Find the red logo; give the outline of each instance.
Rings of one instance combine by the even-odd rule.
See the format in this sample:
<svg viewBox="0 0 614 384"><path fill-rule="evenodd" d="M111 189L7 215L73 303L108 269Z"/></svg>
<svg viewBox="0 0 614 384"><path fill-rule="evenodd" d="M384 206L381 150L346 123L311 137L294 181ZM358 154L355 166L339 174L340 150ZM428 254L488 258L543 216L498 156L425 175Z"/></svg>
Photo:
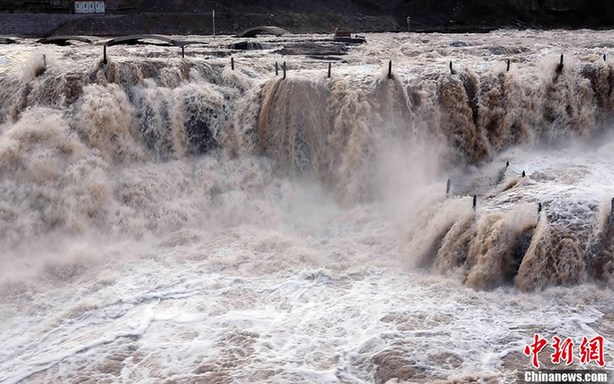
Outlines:
<svg viewBox="0 0 614 384"><path fill-rule="evenodd" d="M594 360L600 367L605 367L605 361L604 357L605 347L604 349L605 342L603 336L598 335L590 339L583 337L582 342L579 348L579 356L581 364L587 364ZM574 347L574 341L570 338L562 339L554 335L551 347L554 351L551 355L551 360L553 364L560 364L563 362L567 365L571 365L573 361L574 357L573 351ZM547 340L538 334L534 334L534 342L525 346L523 351L526 356L531 356L531 364L536 368L540 367L538 355L548 344Z"/></svg>
<svg viewBox="0 0 614 384"><path fill-rule="evenodd" d="M546 339L541 338L539 334L534 334L534 341L531 345L526 345L524 349L524 354L528 356L532 356L532 364L535 368L539 368L539 364L538 355L539 353L548 343Z"/></svg>
<svg viewBox="0 0 614 384"><path fill-rule="evenodd" d="M551 356L551 360L553 364L560 364L561 360L565 361L566 365L571 365L573 361L573 348L574 344L571 338L567 338L562 344L560 338L554 335L553 339L554 341L553 346L554 352Z"/></svg>
<svg viewBox="0 0 614 384"><path fill-rule="evenodd" d="M585 364L594 361L601 367L605 367L604 352L604 338L601 336L597 336L589 340L585 337L583 337L582 342L580 346L580 362Z"/></svg>

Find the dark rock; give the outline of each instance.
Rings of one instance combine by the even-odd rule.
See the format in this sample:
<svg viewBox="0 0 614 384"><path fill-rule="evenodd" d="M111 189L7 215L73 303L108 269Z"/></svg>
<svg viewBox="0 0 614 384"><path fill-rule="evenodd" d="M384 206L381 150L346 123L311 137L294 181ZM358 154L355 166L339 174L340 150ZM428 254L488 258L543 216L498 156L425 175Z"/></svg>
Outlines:
<svg viewBox="0 0 614 384"><path fill-rule="evenodd" d="M241 42L233 43L227 46L229 47L226 48L233 50L260 50L264 49L264 47L261 43L257 42L253 42L243 41Z"/></svg>

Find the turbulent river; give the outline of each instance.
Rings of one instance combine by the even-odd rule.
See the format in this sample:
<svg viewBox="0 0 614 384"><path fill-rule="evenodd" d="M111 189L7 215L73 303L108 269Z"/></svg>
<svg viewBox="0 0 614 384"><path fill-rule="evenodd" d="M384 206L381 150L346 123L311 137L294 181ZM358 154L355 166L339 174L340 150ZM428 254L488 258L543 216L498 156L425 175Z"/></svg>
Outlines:
<svg viewBox="0 0 614 384"><path fill-rule="evenodd" d="M314 56L313 46L328 46L324 35L258 38L261 50L229 51L230 37L197 37L202 43L187 46L184 59L180 47L145 45L108 47L108 62L103 64L101 45L49 46L30 41L0 46L0 383L515 383L532 363L522 351L535 335L570 338L579 346L583 337L604 336L606 368L612 367L614 334L614 181L614 54L611 31L494 31L488 34L366 34L367 44L349 47L346 55ZM599 369L595 361L582 364L577 353L572 369ZM282 55L277 49L289 46L307 51L298 55ZM540 353L541 364L552 369L549 346Z"/></svg>

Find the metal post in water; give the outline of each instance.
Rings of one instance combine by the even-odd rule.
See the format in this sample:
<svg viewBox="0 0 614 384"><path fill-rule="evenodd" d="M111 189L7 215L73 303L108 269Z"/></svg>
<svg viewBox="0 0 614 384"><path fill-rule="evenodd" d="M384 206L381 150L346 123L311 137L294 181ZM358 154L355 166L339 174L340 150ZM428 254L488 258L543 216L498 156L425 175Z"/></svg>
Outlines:
<svg viewBox="0 0 614 384"><path fill-rule="evenodd" d="M447 180L446 191L446 196L448 196L450 191L451 183L451 179L448 178Z"/></svg>
<svg viewBox="0 0 614 384"><path fill-rule="evenodd" d="M392 77L392 60L389 61L388 72L388 79L391 79Z"/></svg>
<svg viewBox="0 0 614 384"><path fill-rule="evenodd" d="M106 64L107 64L107 48L106 44L104 45L103 46L103 63Z"/></svg>
<svg viewBox="0 0 614 384"><path fill-rule="evenodd" d="M477 201L477 195L474 194L473 197L473 207L474 211L476 209Z"/></svg>
<svg viewBox="0 0 614 384"><path fill-rule="evenodd" d="M541 213L542 209L542 203L540 202L538 202L538 211L537 209L538 214Z"/></svg>
<svg viewBox="0 0 614 384"><path fill-rule="evenodd" d="M454 74L453 65L452 61L450 61L449 64L450 73L453 74Z"/></svg>
<svg viewBox="0 0 614 384"><path fill-rule="evenodd" d="M506 72L509 72L511 63L511 62L508 58L507 63L507 67Z"/></svg>
<svg viewBox="0 0 614 384"><path fill-rule="evenodd" d="M46 54L43 54L43 64L45 70L47 67Z"/></svg>
<svg viewBox="0 0 614 384"><path fill-rule="evenodd" d="M286 77L286 73L287 67L286 68L286 63L284 60L283 65L283 78L285 81Z"/></svg>
<svg viewBox="0 0 614 384"><path fill-rule="evenodd" d="M279 68L278 69L278 64L276 61L275 64L275 76L278 76Z"/></svg>
<svg viewBox="0 0 614 384"><path fill-rule="evenodd" d="M214 38L216 34L215 27L215 10L213 10L212 13L212 24L213 36Z"/></svg>
<svg viewBox="0 0 614 384"><path fill-rule="evenodd" d="M562 53L560 56L560 62L557 67L556 70L557 73L561 73L563 69L564 65L564 56Z"/></svg>
<svg viewBox="0 0 614 384"><path fill-rule="evenodd" d="M329 62L328 65L328 73L327 77L330 78L331 78L332 65L333 64Z"/></svg>
<svg viewBox="0 0 614 384"><path fill-rule="evenodd" d="M510 164L509 161L506 161L506 168L509 167Z"/></svg>
<svg viewBox="0 0 614 384"><path fill-rule="evenodd" d="M181 49L182 58L185 58L185 46L183 45L182 44Z"/></svg>
<svg viewBox="0 0 614 384"><path fill-rule="evenodd" d="M231 70L235 71L234 70L235 68L234 63L234 59L235 58L231 57Z"/></svg>
<svg viewBox="0 0 614 384"><path fill-rule="evenodd" d="M526 175L525 171L523 169L522 174L523 179Z"/></svg>
<svg viewBox="0 0 614 384"><path fill-rule="evenodd" d="M605 53L603 56L603 60L606 61L608 60L606 59L607 57Z"/></svg>

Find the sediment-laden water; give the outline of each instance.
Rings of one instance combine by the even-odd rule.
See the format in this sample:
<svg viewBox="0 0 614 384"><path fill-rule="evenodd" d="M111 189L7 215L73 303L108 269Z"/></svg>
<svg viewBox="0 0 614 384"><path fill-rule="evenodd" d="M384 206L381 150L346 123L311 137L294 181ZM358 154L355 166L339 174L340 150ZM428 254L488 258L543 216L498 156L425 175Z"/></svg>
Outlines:
<svg viewBox="0 0 614 384"><path fill-rule="evenodd" d="M375 34L340 57L281 56L276 49L324 36L292 36L258 39L263 51L227 51L232 38L200 38L206 43L187 46L185 60L177 46L111 46L104 65L101 45L55 47L27 41L0 50L0 383L395 383L512 383L531 365L523 350L536 334L579 340L599 334L606 338L606 367L612 364L611 342L614 338L614 225L611 217L614 171L614 68L608 31L498 31L487 34ZM286 62L286 78L275 76L275 63ZM598 368L594 362L581 365L577 356L573 368ZM543 351L540 360L547 364L550 352Z"/></svg>

